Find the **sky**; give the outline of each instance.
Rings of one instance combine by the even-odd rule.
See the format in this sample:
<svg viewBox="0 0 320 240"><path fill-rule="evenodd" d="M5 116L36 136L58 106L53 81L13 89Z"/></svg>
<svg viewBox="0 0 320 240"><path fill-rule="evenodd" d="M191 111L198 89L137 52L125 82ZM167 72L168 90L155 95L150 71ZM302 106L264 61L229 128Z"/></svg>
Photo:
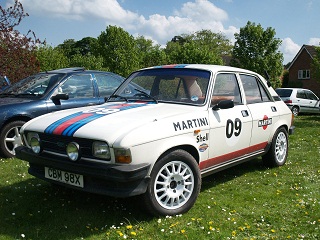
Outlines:
<svg viewBox="0 0 320 240"><path fill-rule="evenodd" d="M256 24L260 24L265 30L269 27L275 29L277 39L283 40L279 50L284 56L284 64L291 62L303 44L320 46L320 0L20 0L25 11L30 15L23 19L17 29L22 33L26 34L31 29L40 40L46 40L47 44L54 47L69 39L80 40L85 37L98 37L110 25L120 27L135 37L140 36L150 39L155 43L163 46L175 36L183 34L190 34L204 29L223 34L234 43L234 34L239 32L249 21ZM1 6L6 8L13 4L14 0L0 0Z"/></svg>

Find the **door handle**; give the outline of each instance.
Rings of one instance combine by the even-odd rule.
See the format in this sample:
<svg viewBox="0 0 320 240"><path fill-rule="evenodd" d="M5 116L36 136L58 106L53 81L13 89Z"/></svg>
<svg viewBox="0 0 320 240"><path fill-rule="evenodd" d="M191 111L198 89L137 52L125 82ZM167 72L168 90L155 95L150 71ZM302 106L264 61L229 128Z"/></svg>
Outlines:
<svg viewBox="0 0 320 240"><path fill-rule="evenodd" d="M246 110L242 110L241 113L243 117L248 117L249 115L248 111Z"/></svg>

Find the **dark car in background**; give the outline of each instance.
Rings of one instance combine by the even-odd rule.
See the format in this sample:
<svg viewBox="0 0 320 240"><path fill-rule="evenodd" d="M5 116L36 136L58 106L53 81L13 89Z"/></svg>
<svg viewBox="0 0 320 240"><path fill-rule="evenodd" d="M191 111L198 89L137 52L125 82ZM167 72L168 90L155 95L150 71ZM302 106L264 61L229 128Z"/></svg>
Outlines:
<svg viewBox="0 0 320 240"><path fill-rule="evenodd" d="M28 77L12 85L0 93L0 154L4 157L15 157L15 147L22 145L22 143L19 131L22 125L33 118L47 113L77 107L97 105L104 103L106 98L112 94L124 80L122 76L109 72L86 70L83 68L65 68L56 70L39 73Z"/></svg>
<svg viewBox="0 0 320 240"><path fill-rule="evenodd" d="M320 113L320 102L319 97L310 90L309 89L297 88L278 88L275 90L280 97L287 105L291 110L294 115L296 116L300 113Z"/></svg>

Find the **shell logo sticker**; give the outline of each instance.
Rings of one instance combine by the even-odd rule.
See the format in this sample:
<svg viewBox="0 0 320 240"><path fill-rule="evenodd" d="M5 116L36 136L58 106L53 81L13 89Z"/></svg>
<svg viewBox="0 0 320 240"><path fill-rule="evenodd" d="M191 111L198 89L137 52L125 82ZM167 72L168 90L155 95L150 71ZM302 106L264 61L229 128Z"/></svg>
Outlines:
<svg viewBox="0 0 320 240"><path fill-rule="evenodd" d="M268 116L264 115L264 118L263 119L258 121L258 127L262 127L264 131L265 130L266 130L268 126L268 125L272 125L272 118L268 118Z"/></svg>
<svg viewBox="0 0 320 240"><path fill-rule="evenodd" d="M209 147L208 144L204 143L199 146L199 151L202 152L207 151L205 150Z"/></svg>

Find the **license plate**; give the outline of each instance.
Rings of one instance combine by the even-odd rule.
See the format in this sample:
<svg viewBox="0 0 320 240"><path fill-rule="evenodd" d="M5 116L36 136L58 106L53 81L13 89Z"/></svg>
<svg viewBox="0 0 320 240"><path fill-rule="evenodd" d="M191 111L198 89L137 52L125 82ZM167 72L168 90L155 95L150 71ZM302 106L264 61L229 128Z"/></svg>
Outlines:
<svg viewBox="0 0 320 240"><path fill-rule="evenodd" d="M47 167L45 167L45 178L51 179L57 181L67 184L83 188L84 186L84 184L83 175L67 172L60 170L55 169Z"/></svg>

